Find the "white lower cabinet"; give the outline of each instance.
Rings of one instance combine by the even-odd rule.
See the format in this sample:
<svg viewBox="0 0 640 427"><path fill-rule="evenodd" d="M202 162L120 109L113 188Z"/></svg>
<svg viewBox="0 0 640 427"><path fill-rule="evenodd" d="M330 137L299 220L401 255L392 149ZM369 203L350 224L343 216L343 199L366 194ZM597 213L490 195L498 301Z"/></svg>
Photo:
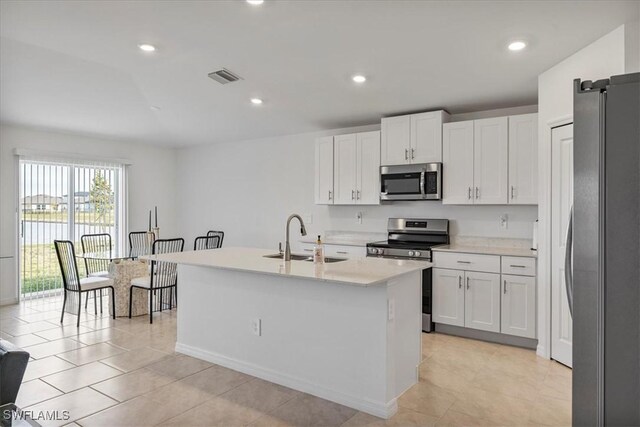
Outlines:
<svg viewBox="0 0 640 427"><path fill-rule="evenodd" d="M500 332L500 275L492 273L474 272L466 271L465 274L465 309L464 326L470 328L495 332Z"/></svg>
<svg viewBox="0 0 640 427"><path fill-rule="evenodd" d="M535 321L536 317L535 286L535 277L525 276L508 275L502 274L502 284L501 333L531 338L535 338L536 334L536 328Z"/></svg>
<svg viewBox="0 0 640 427"><path fill-rule="evenodd" d="M435 266L432 270L433 314L433 322L529 338L536 338L536 291L535 258L498 256L448 252L434 252L433 261ZM515 270L519 274L504 274ZM462 267L469 270L455 269Z"/></svg>
<svg viewBox="0 0 640 427"><path fill-rule="evenodd" d="M465 326L465 291L463 286L464 278L464 271L436 268L432 268L433 322L447 324L458 326Z"/></svg>

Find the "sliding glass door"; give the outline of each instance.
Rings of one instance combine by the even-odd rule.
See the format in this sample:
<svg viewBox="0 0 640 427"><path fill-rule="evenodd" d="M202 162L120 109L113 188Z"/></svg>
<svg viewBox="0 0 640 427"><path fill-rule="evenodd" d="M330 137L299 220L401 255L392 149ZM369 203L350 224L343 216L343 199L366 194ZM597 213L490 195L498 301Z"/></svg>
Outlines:
<svg viewBox="0 0 640 427"><path fill-rule="evenodd" d="M22 159L20 163L20 196L19 201L20 223L20 282L21 298L26 299L51 296L62 291L62 282L53 240L69 240L75 243L77 253L81 252L80 237L85 234L104 233L110 234L115 247L120 248L124 243L123 233L124 203L124 166L115 164L100 164L88 162L64 162L29 160ZM83 262L77 262L82 275L84 267Z"/></svg>

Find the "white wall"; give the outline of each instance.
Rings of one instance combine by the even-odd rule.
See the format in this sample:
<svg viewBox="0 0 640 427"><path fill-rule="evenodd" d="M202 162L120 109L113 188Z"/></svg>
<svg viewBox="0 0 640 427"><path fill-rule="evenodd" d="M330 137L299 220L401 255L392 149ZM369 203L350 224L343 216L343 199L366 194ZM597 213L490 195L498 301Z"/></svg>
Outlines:
<svg viewBox="0 0 640 427"><path fill-rule="evenodd" d="M85 156L88 160L96 157L126 159L132 164L128 167L128 220L129 230L143 230L147 228L148 210L158 206L162 237L177 236L177 206L175 202L176 186L176 161L175 150L122 141L107 140L77 135L37 130L2 124L0 128L0 255L14 258L10 261L3 260L0 278L0 305L15 302L18 295L17 277L10 265L15 264L17 223L15 210L17 182L16 159L14 152L16 148L58 153L62 155Z"/></svg>
<svg viewBox="0 0 640 427"><path fill-rule="evenodd" d="M387 219L394 216L405 217L449 218L453 235L531 238L533 222L537 219L537 207L530 206L445 206L440 202L419 201L415 202L402 202L377 206L322 206L314 204L314 143L318 136L379 129L379 124L367 127L333 130L324 132L294 135L231 143L224 143L179 150L179 188L184 189L178 196L180 205L190 208L180 211L179 221L182 227L182 234L192 242L194 237L212 229L225 230L225 246L247 246L277 248L278 242L284 240L286 217L295 212L305 217L311 215L314 222L306 225L310 235L320 234L327 230L338 230L386 233ZM508 214L509 221L507 230L499 228L499 216L504 213ZM514 109L494 110L494 116L511 114ZM295 225L292 229L292 240L297 242L300 230ZM535 106L529 106L524 109L517 108L516 113L535 112ZM356 212L363 212L363 222L359 225L356 220ZM464 116L468 120L474 116Z"/></svg>
<svg viewBox="0 0 640 427"><path fill-rule="evenodd" d="M538 354L545 357L550 356L550 322L551 240L551 128L559 124L572 122L573 106L573 80L577 78L595 80L625 73L625 26L622 26L587 46L540 75L538 81L539 157L539 212L538 283L538 335L539 341ZM626 49L632 49L629 44ZM629 33L627 28L627 38Z"/></svg>

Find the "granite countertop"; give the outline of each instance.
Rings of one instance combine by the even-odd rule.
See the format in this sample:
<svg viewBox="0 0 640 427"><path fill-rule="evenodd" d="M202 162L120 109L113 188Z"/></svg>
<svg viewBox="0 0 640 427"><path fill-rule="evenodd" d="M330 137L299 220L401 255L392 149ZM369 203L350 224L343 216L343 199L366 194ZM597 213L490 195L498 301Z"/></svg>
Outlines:
<svg viewBox="0 0 640 427"><path fill-rule="evenodd" d="M217 249L144 256L139 258L151 260L174 262L178 264L257 273L338 283L360 286L369 286L382 284L393 278L412 272L431 267L431 263L423 261L388 259L370 257L352 258L339 262L316 265L311 262L294 260L286 263L280 259L265 258L263 255L275 254L273 250L252 248L231 247Z"/></svg>

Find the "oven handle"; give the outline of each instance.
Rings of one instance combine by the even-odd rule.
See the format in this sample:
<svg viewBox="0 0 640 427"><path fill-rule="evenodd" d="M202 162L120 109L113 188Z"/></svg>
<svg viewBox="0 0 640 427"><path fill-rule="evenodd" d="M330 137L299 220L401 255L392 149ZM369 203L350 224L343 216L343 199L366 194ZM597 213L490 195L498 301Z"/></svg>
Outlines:
<svg viewBox="0 0 640 427"><path fill-rule="evenodd" d="M426 187L425 180L426 171L423 170L420 175L420 186L421 194L424 198L426 196L425 185Z"/></svg>

